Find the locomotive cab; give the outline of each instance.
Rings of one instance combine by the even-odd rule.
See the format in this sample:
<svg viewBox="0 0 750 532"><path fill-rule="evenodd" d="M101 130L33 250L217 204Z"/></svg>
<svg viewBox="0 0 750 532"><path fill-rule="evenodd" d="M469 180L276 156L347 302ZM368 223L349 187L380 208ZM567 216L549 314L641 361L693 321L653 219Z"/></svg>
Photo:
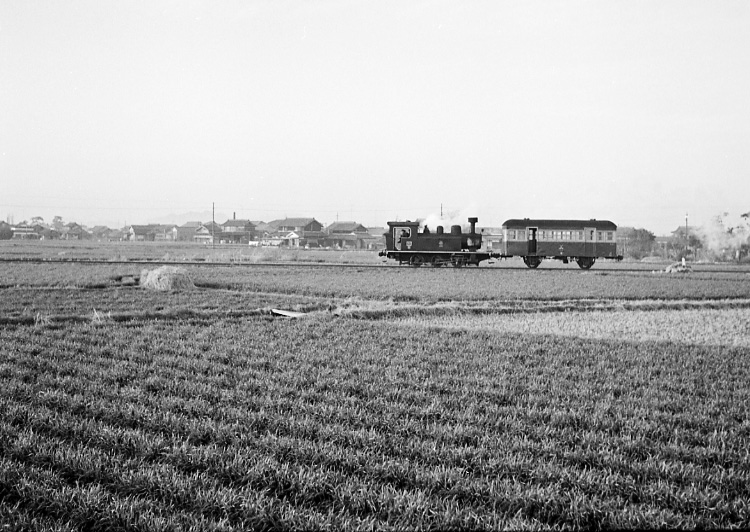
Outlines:
<svg viewBox="0 0 750 532"><path fill-rule="evenodd" d="M418 233L419 223L407 221L405 222L388 222L389 230L385 235L386 239L386 246L387 250L400 251L408 251L414 249L414 243Z"/></svg>

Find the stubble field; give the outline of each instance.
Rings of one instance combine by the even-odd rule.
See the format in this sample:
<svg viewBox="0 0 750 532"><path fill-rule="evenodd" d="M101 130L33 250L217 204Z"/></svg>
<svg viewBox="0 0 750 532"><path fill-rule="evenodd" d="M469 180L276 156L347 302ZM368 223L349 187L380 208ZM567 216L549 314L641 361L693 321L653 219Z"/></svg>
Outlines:
<svg viewBox="0 0 750 532"><path fill-rule="evenodd" d="M164 293L148 291L133 284L143 265L0 262L0 522L19 529L242 530L284 527L353 529L434 528L745 528L750 526L750 274L740 268L678 276L597 266L588 272L560 268L532 271L493 267L455 270L325 265L186 266L197 289ZM271 317L272 307L307 313L300 320Z"/></svg>

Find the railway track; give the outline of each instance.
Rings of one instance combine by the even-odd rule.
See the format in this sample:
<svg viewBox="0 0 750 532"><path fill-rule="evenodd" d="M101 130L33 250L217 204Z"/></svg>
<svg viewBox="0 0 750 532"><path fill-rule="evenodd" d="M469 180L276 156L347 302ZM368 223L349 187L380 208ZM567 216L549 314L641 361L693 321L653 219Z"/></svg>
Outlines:
<svg viewBox="0 0 750 532"><path fill-rule="evenodd" d="M360 268L373 269L377 268L402 269L416 269L406 265L384 262L378 264L292 261L274 262L236 262L187 261L148 259L122 260L75 258L54 258L0 257L1 263L63 264L67 263L78 264L143 265L170 265L208 267L223 266L254 268L263 267L294 268ZM554 264L545 268L544 264L535 270L529 270L522 262L517 265L505 264L499 265L495 262L477 267L466 266L460 270L483 271L519 270L528 271L532 275L547 272L565 271L574 274L583 274L594 275L598 274L629 273L641 273L664 272L664 266L660 264L653 264L653 269L643 265L639 267L624 267L620 265L615 267L605 264L596 266L590 270L581 270L577 268ZM714 266L710 265L695 265L692 273L745 273L750 275L750 267L739 265ZM421 271L434 269L429 266L422 266Z"/></svg>

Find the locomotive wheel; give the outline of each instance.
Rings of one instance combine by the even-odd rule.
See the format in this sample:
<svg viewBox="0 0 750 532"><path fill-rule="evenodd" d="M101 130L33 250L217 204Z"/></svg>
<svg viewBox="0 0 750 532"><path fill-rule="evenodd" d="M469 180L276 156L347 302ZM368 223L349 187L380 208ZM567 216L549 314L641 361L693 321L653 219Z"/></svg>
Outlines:
<svg viewBox="0 0 750 532"><path fill-rule="evenodd" d="M441 267L443 264L442 258L439 256L435 256L431 257L430 261L433 267Z"/></svg>
<svg viewBox="0 0 750 532"><path fill-rule="evenodd" d="M460 268L464 266L464 258L462 257L452 257L451 260L452 266L455 268Z"/></svg>
<svg viewBox="0 0 750 532"><path fill-rule="evenodd" d="M591 258L583 257L582 258L578 258L576 262L581 269L587 270L591 268L595 262L595 258Z"/></svg>
<svg viewBox="0 0 750 532"><path fill-rule="evenodd" d="M537 257L533 257L527 256L522 258L524 262L528 268L533 269L537 268L541 263L541 258Z"/></svg>
<svg viewBox="0 0 750 532"><path fill-rule="evenodd" d="M413 255L410 259L410 265L414 267L420 267L423 263L423 257L420 255Z"/></svg>

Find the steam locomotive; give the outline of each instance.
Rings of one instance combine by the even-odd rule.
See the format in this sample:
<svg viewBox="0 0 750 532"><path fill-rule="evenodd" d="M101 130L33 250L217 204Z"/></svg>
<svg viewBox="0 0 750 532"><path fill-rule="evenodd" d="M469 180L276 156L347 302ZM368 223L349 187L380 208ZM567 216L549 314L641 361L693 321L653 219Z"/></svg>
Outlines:
<svg viewBox="0 0 750 532"><path fill-rule="evenodd" d="M420 229L420 223L408 221L403 222L397 221L388 222L389 231L384 234L386 240L386 249L378 254L398 261L400 265L405 263L416 267L428 264L435 266L451 265L455 267L461 267L465 265L476 265L497 255L482 249L482 235L476 232L477 217L468 218L471 230L467 233L463 233L460 225L452 225L449 233L444 232L444 226L437 226L434 233L426 226Z"/></svg>
<svg viewBox="0 0 750 532"><path fill-rule="evenodd" d="M492 258L506 258L520 256L528 268L537 268L544 259L559 260L566 264L574 260L582 270L591 268L598 258L622 260L622 256L617 254L616 243L616 224L607 220L577 220L509 219L502 226L502 238L499 251L483 249L482 234L476 232L477 217L468 218L470 226L469 233L463 233L460 225L452 225L449 233L445 233L443 226L438 226L433 234L427 226L420 228L420 222L388 222L389 231L385 234L387 248L378 254L413 266L428 264L439 266L449 264L454 266L477 265Z"/></svg>

